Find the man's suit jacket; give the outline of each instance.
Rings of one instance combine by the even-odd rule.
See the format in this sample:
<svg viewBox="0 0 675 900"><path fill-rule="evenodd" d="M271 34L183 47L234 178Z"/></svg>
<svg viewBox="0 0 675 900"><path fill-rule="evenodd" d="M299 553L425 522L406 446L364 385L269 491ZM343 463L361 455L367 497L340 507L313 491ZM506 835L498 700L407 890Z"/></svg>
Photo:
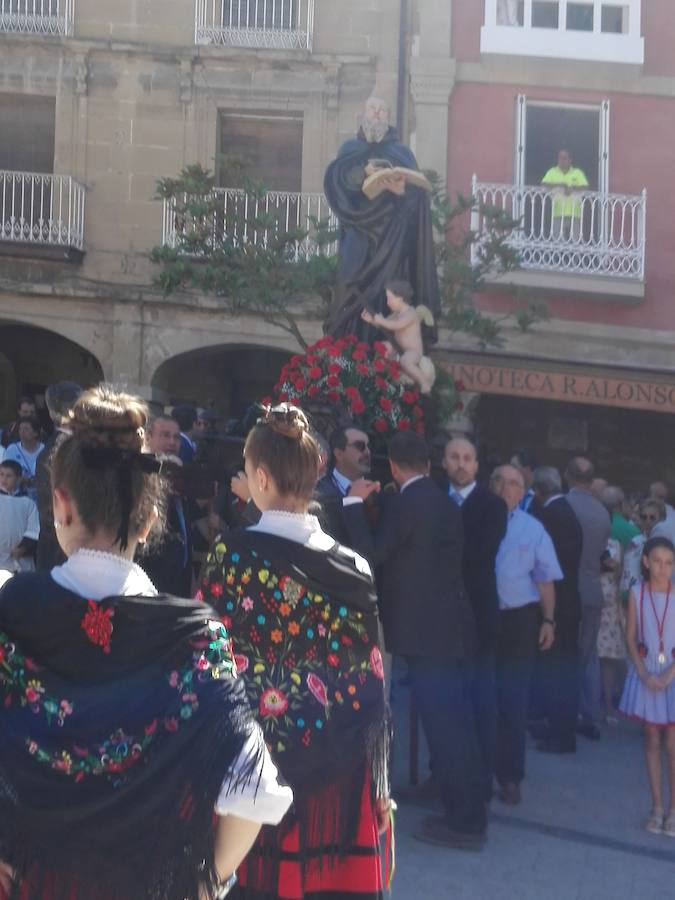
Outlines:
<svg viewBox="0 0 675 900"><path fill-rule="evenodd" d="M158 546L151 548L148 552L139 554L136 561L146 572L158 591L180 597L190 597L192 590L192 567L191 526L187 512L187 504L181 500L186 535L184 536L175 497L170 496L168 500L165 532Z"/></svg>
<svg viewBox="0 0 675 900"><path fill-rule="evenodd" d="M318 480L315 488L314 499L320 506L320 512L317 511L323 530L331 536L339 543L347 547L351 546L351 538L346 526L343 513L343 502L344 496L333 477L331 471Z"/></svg>
<svg viewBox="0 0 675 900"><path fill-rule="evenodd" d="M428 478L424 477L408 486L402 493L385 496L375 531L370 530L363 505L359 503L344 507L343 514L353 547L368 558L373 566L382 565L380 605L387 649L394 654L432 659L459 659L473 656L476 648L475 622L462 580L462 516L456 504Z"/></svg>
<svg viewBox="0 0 675 900"><path fill-rule="evenodd" d="M507 529L508 510L505 502L486 488L477 484L461 506L464 534L462 568L464 581L476 620L479 647L479 651L489 651L495 649L499 620L499 600L497 590L495 564L496 556Z"/></svg>
<svg viewBox="0 0 675 900"><path fill-rule="evenodd" d="M603 603L603 595L601 583L601 558L606 550L611 528L611 520L607 509L588 491L572 488L565 497L572 508L581 526L583 539L581 559L579 569L579 589L582 607L601 607Z"/></svg>
<svg viewBox="0 0 675 900"><path fill-rule="evenodd" d="M555 615L557 621L574 618L580 616L579 573L583 543L583 535L581 525L570 504L565 497L559 497L545 506L537 505L537 517L541 521L552 540L563 575L563 579L554 583L556 600Z"/></svg>
<svg viewBox="0 0 675 900"><path fill-rule="evenodd" d="M48 572L55 566L60 565L67 560L58 542L54 526L54 518L51 479L51 462L53 454L57 445L64 436L64 432L57 429L47 440L43 449L37 459L36 464L35 484L37 496L37 503L40 521L40 532L38 540L36 555L36 567L38 571Z"/></svg>

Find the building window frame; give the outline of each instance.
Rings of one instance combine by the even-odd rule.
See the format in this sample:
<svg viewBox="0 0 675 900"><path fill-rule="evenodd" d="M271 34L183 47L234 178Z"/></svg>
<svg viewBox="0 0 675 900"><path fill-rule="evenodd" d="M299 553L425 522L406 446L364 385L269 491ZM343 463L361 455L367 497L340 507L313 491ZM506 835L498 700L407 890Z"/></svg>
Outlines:
<svg viewBox="0 0 675 900"><path fill-rule="evenodd" d="M480 39L481 53L577 60L639 65L644 65L645 43L641 33L641 0L485 0L485 17ZM603 30L603 23L608 23L610 10L622 10L622 32ZM557 27L553 18L543 27L543 18L536 26L537 14L546 3L558 10ZM592 31L581 27L588 19L583 19L581 7L592 8Z"/></svg>

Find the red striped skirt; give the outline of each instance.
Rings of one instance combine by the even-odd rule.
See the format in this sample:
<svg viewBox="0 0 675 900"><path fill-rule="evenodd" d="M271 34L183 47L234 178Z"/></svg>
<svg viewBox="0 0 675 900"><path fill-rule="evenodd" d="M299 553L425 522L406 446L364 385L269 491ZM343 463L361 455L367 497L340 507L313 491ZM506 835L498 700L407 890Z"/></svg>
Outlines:
<svg viewBox="0 0 675 900"><path fill-rule="evenodd" d="M302 866L300 856L299 826L294 826L281 840L277 886L270 884L269 858L265 859L264 846L260 839L254 846L247 862L238 873L243 895L249 898L274 896L280 900L364 900L380 900L383 896L383 880L377 820L368 779L363 788L358 829L355 842L342 857L331 857L330 852L319 846L306 847L304 853L305 862Z"/></svg>

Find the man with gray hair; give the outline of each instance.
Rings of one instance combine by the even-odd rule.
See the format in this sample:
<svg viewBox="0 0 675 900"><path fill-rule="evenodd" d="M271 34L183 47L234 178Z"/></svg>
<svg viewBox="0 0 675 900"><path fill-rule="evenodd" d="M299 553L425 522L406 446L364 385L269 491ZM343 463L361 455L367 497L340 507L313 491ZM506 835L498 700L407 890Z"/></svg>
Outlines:
<svg viewBox="0 0 675 900"><path fill-rule="evenodd" d="M579 569L579 588L581 604L581 621L579 639L581 689L580 698L580 721L578 733L592 740L599 740L601 735L598 725L601 713L601 680L597 646L597 640L603 603L603 594L601 580L601 560L606 550L611 528L610 516L603 504L592 495L591 486L595 476L594 467L588 459L576 456L567 466L565 478L570 489L567 495L567 499L581 525L583 539L581 559Z"/></svg>
<svg viewBox="0 0 675 900"><path fill-rule="evenodd" d="M624 516L625 504L625 493L619 486L607 485L602 491L599 498L610 514L611 518L611 528L610 537L619 542L624 550L630 545L633 539L641 533L639 528Z"/></svg>
<svg viewBox="0 0 675 900"><path fill-rule="evenodd" d="M543 702L547 723L544 733L540 734L537 746L540 751L550 753L570 753L576 751L576 732L579 698L579 630L581 615L578 581L583 539L580 524L572 508L562 493L562 481L558 469L546 466L535 469L532 485L536 501L533 505L533 513L541 522L552 540L563 576L562 580L555 582L555 610L556 640L550 652L543 657L541 669Z"/></svg>

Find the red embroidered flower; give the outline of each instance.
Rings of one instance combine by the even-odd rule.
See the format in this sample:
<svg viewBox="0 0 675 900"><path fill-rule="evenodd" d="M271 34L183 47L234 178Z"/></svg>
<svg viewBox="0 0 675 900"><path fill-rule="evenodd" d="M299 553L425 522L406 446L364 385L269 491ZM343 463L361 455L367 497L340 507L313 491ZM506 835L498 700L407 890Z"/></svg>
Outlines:
<svg viewBox="0 0 675 900"><path fill-rule="evenodd" d="M261 715L266 716L271 716L276 718L284 714L288 707L288 701L284 693L278 689L271 688L265 691L261 696L259 703L259 707Z"/></svg>
<svg viewBox="0 0 675 900"><path fill-rule="evenodd" d="M382 656L378 646L374 646L371 651L370 658L370 665L372 673L380 680L384 680L384 672Z"/></svg>
<svg viewBox="0 0 675 900"><path fill-rule="evenodd" d="M339 663L339 660L336 654L329 654L327 658L328 663L333 667L337 667Z"/></svg>
<svg viewBox="0 0 675 900"><path fill-rule="evenodd" d="M221 583L216 582L211 584L209 589L212 596L217 597L222 596L224 589Z"/></svg>
<svg viewBox="0 0 675 900"><path fill-rule="evenodd" d="M102 648L104 653L109 654L111 650L110 643L113 630L113 626L112 619L114 615L114 609L103 610L100 605L93 601L88 600L88 609L81 623L81 627L86 633L88 638L93 644Z"/></svg>
<svg viewBox="0 0 675 900"><path fill-rule="evenodd" d="M326 686L320 678L312 672L307 677L307 686L315 698L321 705L326 706L328 702L328 698Z"/></svg>
<svg viewBox="0 0 675 900"><path fill-rule="evenodd" d="M239 675L243 673L248 670L249 666L249 661L248 657L238 654L234 654L234 659L235 661L237 674Z"/></svg>

